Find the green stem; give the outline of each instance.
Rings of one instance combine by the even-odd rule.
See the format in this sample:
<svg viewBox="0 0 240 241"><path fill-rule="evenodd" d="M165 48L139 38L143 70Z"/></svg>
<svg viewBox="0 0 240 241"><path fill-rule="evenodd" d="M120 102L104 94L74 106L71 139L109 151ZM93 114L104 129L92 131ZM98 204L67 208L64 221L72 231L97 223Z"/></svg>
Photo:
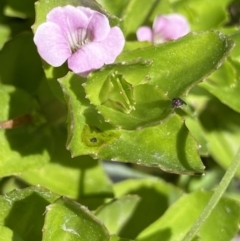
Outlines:
<svg viewBox="0 0 240 241"><path fill-rule="evenodd" d="M208 205L205 207L201 214L195 222L189 231L183 239L182 241L192 241L192 240L211 213L214 208L217 204L225 191L230 182L231 181L240 165L240 149L239 149L231 164L225 174L214 193L209 201Z"/></svg>

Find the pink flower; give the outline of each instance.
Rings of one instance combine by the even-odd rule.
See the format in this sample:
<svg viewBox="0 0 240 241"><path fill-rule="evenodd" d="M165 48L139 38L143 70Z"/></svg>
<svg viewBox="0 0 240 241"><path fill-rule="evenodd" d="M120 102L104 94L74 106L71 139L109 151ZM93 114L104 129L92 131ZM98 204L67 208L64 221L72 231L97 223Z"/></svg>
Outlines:
<svg viewBox="0 0 240 241"><path fill-rule="evenodd" d="M165 42L169 40L173 40L183 36L187 34L190 30L189 24L186 18L183 16L179 14L171 14L167 15L160 15L155 18L152 29L148 26L144 26L140 27L137 31L137 37L138 41L147 41L151 42L156 43L156 44Z"/></svg>
<svg viewBox="0 0 240 241"><path fill-rule="evenodd" d="M123 34L119 27L116 26L111 28L107 17L99 12L83 7L75 7L68 5L64 7L57 7L51 10L47 15L47 22L43 23L37 29L34 37L34 41L40 55L46 62L55 67L61 66L67 59L69 69L78 74L85 77L90 72L100 68L105 64L113 63L124 47L125 41Z"/></svg>

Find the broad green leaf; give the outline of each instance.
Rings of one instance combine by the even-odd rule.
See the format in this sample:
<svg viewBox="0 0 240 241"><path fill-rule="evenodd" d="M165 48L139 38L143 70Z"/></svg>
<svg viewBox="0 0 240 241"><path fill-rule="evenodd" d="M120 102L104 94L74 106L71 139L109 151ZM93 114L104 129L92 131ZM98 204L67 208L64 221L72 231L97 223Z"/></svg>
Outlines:
<svg viewBox="0 0 240 241"><path fill-rule="evenodd" d="M101 164L97 160L93 160L87 156L71 159L69 158L62 160L57 160L59 163L50 162L50 163L44 165L40 168L32 169L25 172L21 175L21 179L33 185L37 184L41 184L43 186L60 195L63 195L75 199L79 200L86 205L91 209L95 208L102 204L105 198L112 197L111 186L110 182L105 174L102 169Z"/></svg>
<svg viewBox="0 0 240 241"><path fill-rule="evenodd" d="M109 230L110 234L118 234L120 233L122 229L124 229L126 224L133 214L140 201L140 197L132 195L127 195L129 196L124 196L118 199L114 199L105 204L97 209L95 213L95 214L104 224L107 228Z"/></svg>
<svg viewBox="0 0 240 241"><path fill-rule="evenodd" d="M5 15L11 17L21 18L25 19L27 18L31 18L33 19L35 15L34 6L34 2L37 0L25 0L23 5L22 2L21 2L17 0L7 0L7 4L4 10Z"/></svg>
<svg viewBox="0 0 240 241"><path fill-rule="evenodd" d="M125 162L131 162L144 165L159 167L166 171L173 172L181 172L190 173L203 171L203 166L197 152L195 141L192 139L180 118L175 115L163 124L134 131L116 130L111 130L109 126L104 124L104 122L94 108L85 98L84 90L81 87L81 78L75 75L69 74L67 78L61 79L61 83L69 109L69 118L68 141L67 145L73 156L87 154L92 154L102 159L113 160ZM137 148L138 152L135 151Z"/></svg>
<svg viewBox="0 0 240 241"><path fill-rule="evenodd" d="M34 236L35 241L42 241L42 230L44 222L44 215L47 204L48 205L58 198L58 196L43 188L39 187L31 187L25 189L19 190L15 190L0 197L1 214L0 217L0 224L5 226L9 228L14 232L15 232L22 237L24 241L32 241Z"/></svg>
<svg viewBox="0 0 240 241"><path fill-rule="evenodd" d="M181 194L181 190L159 179L151 179L136 179L123 181L118 183L114 185L114 189L116 197L117 198L127 195L136 195L140 197L140 201L137 205L128 221L120 231L118 236L126 237L134 239L143 229L147 228L150 224L156 220L167 210L169 206L179 198Z"/></svg>
<svg viewBox="0 0 240 241"><path fill-rule="evenodd" d="M147 124L155 124L160 122L160 120L165 119L172 111L171 102L161 90L155 86L148 83L148 76L151 66L151 62L138 60L138 61L131 63L114 64L93 73L89 76L88 80L84 85L87 94L87 98L91 101L92 104L96 105L99 112L104 118L106 120L118 128L129 129L135 129L143 126Z"/></svg>
<svg viewBox="0 0 240 241"><path fill-rule="evenodd" d="M164 214L164 215L151 225L140 233L136 240L143 241L157 241L161 240L172 241L181 241L194 222L200 214L203 209L206 205L212 195L212 192L207 192L199 191L186 195L182 196L179 200L174 203ZM240 207L239 203L229 198L223 197L219 202L211 214L202 227L198 235L201 240L209 240L228 241L232 239L238 230L238 225L240 218Z"/></svg>
<svg viewBox="0 0 240 241"><path fill-rule="evenodd" d="M43 231L43 237L42 241L57 241L61 240L82 241L90 240L93 241L109 241L109 235L107 230L103 224L85 207L77 203L66 198L60 198L48 207L47 208L46 216Z"/></svg>
<svg viewBox="0 0 240 241"><path fill-rule="evenodd" d="M102 204L105 198L113 197L111 183L104 171L101 162L97 160L93 160L90 156L83 156L75 158L71 158L70 154L65 147L66 135L57 130L52 130L53 142L55 147L50 153L51 158L49 162L43 164L41 167L33 168L27 170L21 174L20 178L32 185L39 184L60 195L66 196L70 198L76 199L85 204L92 209L97 207Z"/></svg>
<svg viewBox="0 0 240 241"><path fill-rule="evenodd" d="M126 129L134 129L142 125L164 119L161 116L170 105L170 99L186 94L192 86L196 84L217 68L222 62L233 45L232 41L217 32L204 32L206 33L191 34L176 41L169 42L161 45L134 50L121 55L119 60L128 61L140 58L141 62L133 64L129 64L129 62L110 66L92 74L90 76L85 88L89 99L97 108L107 121L116 126ZM114 81L120 78L131 84L133 99L136 104L127 109L124 109L124 103L120 98L113 100L108 93L115 94L112 92L123 93L119 90L108 87L110 84L114 85ZM132 71L135 71L135 76L131 75ZM141 87L143 91L138 92ZM145 84L141 81L148 81Z"/></svg>
<svg viewBox="0 0 240 241"><path fill-rule="evenodd" d="M103 119L96 111L94 106L90 104L88 100L85 96L85 92L82 86L85 80L79 76L69 72L67 76L59 80L63 91L68 108L68 133L67 148L70 149L73 156L81 155L90 154L96 155L98 151L102 146L112 142L115 139L119 137L119 131L115 130L111 130L111 125L107 124Z"/></svg>
<svg viewBox="0 0 240 241"><path fill-rule="evenodd" d="M97 109L102 116L109 122L113 125L119 128L132 130L158 124L165 120L173 111L171 105L171 101L163 94L161 90L157 88L150 84L144 84L136 86L132 89L132 93L129 96L128 103L126 106L126 101L118 99L113 100L112 96L106 94L106 98L109 98L101 105L97 106ZM122 91L119 95L123 96ZM114 83L114 81L111 82Z"/></svg>
<svg viewBox="0 0 240 241"><path fill-rule="evenodd" d="M234 45L233 41L219 32L215 31L210 31L208 32L194 32L187 35L186 36L175 41L170 41L166 43L158 45L135 50L123 53L119 56L118 61L132 61L135 59L140 58L144 60L152 61L151 68L148 75L149 83L161 89L167 96L170 99L183 96L195 85L205 78L220 66ZM127 77L125 81L128 81Z"/></svg>
<svg viewBox="0 0 240 241"><path fill-rule="evenodd" d="M92 72L88 77L88 81L84 85L87 94L87 98L90 99L91 103L95 105L99 105L107 99L106 95L108 96L113 89L111 86L111 79L116 82L119 77L123 77L125 82L126 82L132 86L132 88L138 85L143 84L148 82L149 80L148 74L151 69L152 62L148 60L143 60L139 59L110 65L108 65L99 70ZM120 91L119 87L117 90Z"/></svg>
<svg viewBox="0 0 240 241"><path fill-rule="evenodd" d="M239 147L240 126L239 123L240 114L234 111L227 106L223 104L217 99L203 88L199 87L198 88L202 94L198 96L191 92L188 98L188 103L195 108L195 115L199 120L201 124L203 134L207 142L207 146L210 154L218 164L219 164L225 169L229 166L235 154ZM240 175L240 171L238 171L238 175Z"/></svg>
<svg viewBox="0 0 240 241"><path fill-rule="evenodd" d="M227 8L230 1L230 0L213 1L209 0L180 0L173 4L173 8L175 11L184 15L187 17L190 23L191 27L191 29L195 31L198 30L207 30L220 27L222 25L227 22L228 18L228 13Z"/></svg>
<svg viewBox="0 0 240 241"><path fill-rule="evenodd" d="M10 229L6 227L0 225L0 231L1 235L0 237L0 241L25 241L21 238L14 232Z"/></svg>
<svg viewBox="0 0 240 241"><path fill-rule="evenodd" d="M158 167L167 172L180 173L186 173L190 174L203 172L204 167L198 155L196 143L181 120L177 115L173 115L170 119L163 124L134 131L128 131L122 130L120 137L108 145L103 146L99 151L98 157L102 159L126 162L130 162L147 166Z"/></svg>
<svg viewBox="0 0 240 241"><path fill-rule="evenodd" d="M224 63L220 68L209 77L207 81L205 81L203 85L201 86L205 88L219 99L220 101L228 106L234 110L238 112L240 112L240 102L239 98L240 88L240 73L239 69L240 67L240 63L230 59Z"/></svg>
<svg viewBox="0 0 240 241"><path fill-rule="evenodd" d="M17 128L6 130L0 130L0 177L16 174L20 174L22 172L35 167L39 167L49 160L48 150L50 147L50 141L49 134L38 125L38 117L34 116L33 110L34 106L34 100L29 94L22 90L9 86L0 85L1 96L0 103L1 110L0 117L1 124L6 121L22 116L23 118L26 114L31 116L32 120L31 122L29 116L23 124Z"/></svg>
<svg viewBox="0 0 240 241"><path fill-rule="evenodd" d="M12 84L27 91L31 94L35 94L41 80L44 78L44 74L43 70L41 66L41 62L39 57L35 46L33 42L33 37L32 33L27 33L27 32L19 35L15 37L4 46L0 53L0 64L1 68L0 75L0 82L6 84Z"/></svg>
<svg viewBox="0 0 240 241"><path fill-rule="evenodd" d="M166 171L180 173L201 173L204 168L197 152L197 147L195 141L189 134L181 119L173 113L170 119L162 124L133 131L119 130L115 130L108 124L106 124L102 117L97 113L93 105L86 99L84 90L81 85L83 82L80 76L69 73L66 77L60 80L68 107L68 137L67 146L70 150L73 156L91 154L101 159L129 162L145 165L158 167Z"/></svg>

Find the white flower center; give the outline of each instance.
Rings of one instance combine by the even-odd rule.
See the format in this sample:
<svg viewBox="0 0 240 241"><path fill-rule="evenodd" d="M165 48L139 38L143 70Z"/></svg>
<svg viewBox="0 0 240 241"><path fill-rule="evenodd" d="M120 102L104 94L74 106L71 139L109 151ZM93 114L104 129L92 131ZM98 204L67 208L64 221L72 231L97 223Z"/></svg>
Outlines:
<svg viewBox="0 0 240 241"><path fill-rule="evenodd" d="M91 39L89 31L86 30L88 29L74 29L76 30L69 31L68 35L68 39L72 53L76 52L82 46L92 41L91 40Z"/></svg>

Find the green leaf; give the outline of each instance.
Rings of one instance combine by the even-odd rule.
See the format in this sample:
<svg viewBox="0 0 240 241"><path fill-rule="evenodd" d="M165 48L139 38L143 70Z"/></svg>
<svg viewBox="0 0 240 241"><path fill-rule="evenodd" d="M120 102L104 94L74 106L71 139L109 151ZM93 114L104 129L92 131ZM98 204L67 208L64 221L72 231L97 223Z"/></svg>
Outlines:
<svg viewBox="0 0 240 241"><path fill-rule="evenodd" d="M147 166L158 167L167 172L182 173L186 173L190 174L203 172L204 167L198 155L195 140L189 134L187 129L180 118L176 115L173 115L170 119L163 124L134 131L129 131L121 130L121 136L109 145L104 146L99 150L98 157L104 159L125 162L130 162Z"/></svg>
<svg viewBox="0 0 240 241"><path fill-rule="evenodd" d="M147 83L149 80L148 74L151 69L152 62L148 60L143 60L141 58L134 60L105 66L99 70L92 72L88 77L88 81L84 84L87 94L87 98L89 98L94 105L99 105L103 102L106 101L107 97L111 92L113 90L113 86L111 86L111 80L116 81L120 81L119 78L123 77L123 80L127 86L127 83L134 87L141 84ZM119 86L116 90L120 91ZM95 93L93 92L95 89Z"/></svg>
<svg viewBox="0 0 240 241"><path fill-rule="evenodd" d="M0 151L1 155L0 170L0 175L1 177L20 173L29 169L43 165L49 159L48 150L50 147L49 134L39 126L37 118L36 116L36 120L33 112L34 104L34 100L29 94L22 90L9 86L0 85L1 93L0 105L2 112L1 110L0 116L1 124L13 118L20 117L26 115L31 116L32 120L26 119L27 122L16 128L0 131Z"/></svg>
<svg viewBox="0 0 240 241"><path fill-rule="evenodd" d="M170 99L183 96L195 85L205 78L220 66L233 47L233 41L219 32L215 31L211 31L207 32L191 33L177 40L158 45L135 50L123 53L119 56L118 61L132 61L135 59L140 58L144 60L152 61L148 76L149 81L148 83L152 84L162 90L167 96ZM127 77L125 81L128 81Z"/></svg>
<svg viewBox="0 0 240 241"><path fill-rule="evenodd" d="M110 13L117 16L118 17L122 17L123 14L125 10L125 8L129 2L129 0L116 0L112 1L106 0L98 0L97 2L102 5L103 9L104 8Z"/></svg>
<svg viewBox="0 0 240 241"><path fill-rule="evenodd" d="M214 192L209 200L207 205L204 208L201 213L195 221L194 223L183 239L183 241L192 241L197 234L206 222L209 217L212 213L216 206L219 202L222 197L223 197L224 193L232 180L236 172L240 166L240 148L239 148L232 162L223 177L218 186L214 191Z"/></svg>
<svg viewBox="0 0 240 241"><path fill-rule="evenodd" d="M44 73L41 66L41 62L39 57L35 46L33 42L33 37L32 33L25 32L21 34L14 38L6 44L0 53L0 64L1 68L0 77L0 82L7 84L12 84L27 91L33 95L36 91L41 81L44 77Z"/></svg>
<svg viewBox="0 0 240 241"><path fill-rule="evenodd" d="M203 134L207 142L208 149L210 154L218 164L220 164L225 170L230 164L235 154L239 147L239 141L240 129L239 122L240 114L234 111L227 106L223 104L216 98L204 89L198 86L200 96L195 96L195 94L191 92L188 99L189 99L188 103L194 107L195 111L195 115L199 120L201 124ZM237 175L240 175L240 170L238 170Z"/></svg>
<svg viewBox="0 0 240 241"><path fill-rule="evenodd" d="M158 219L168 208L168 207L180 197L182 191L174 186L166 183L159 179L151 179L136 179L123 181L118 183L114 185L114 189L116 197L119 198L126 195L136 195L140 197L140 202L137 203L137 205L128 221L120 231L118 236L127 237L133 239L144 229L148 227L151 223ZM146 209L147 211L147 216L146 213Z"/></svg>
<svg viewBox="0 0 240 241"><path fill-rule="evenodd" d="M88 100L85 96L85 92L82 86L85 80L79 76L69 72L67 76L59 80L67 103L68 109L68 133L67 148L70 149L73 156L81 155L92 154L96 155L98 151L102 146L112 142L116 138L119 136L119 131L115 130L111 130L111 125L107 124L103 119L96 111L94 106L90 104Z"/></svg>
<svg viewBox="0 0 240 241"><path fill-rule="evenodd" d="M105 225L111 234L119 234L133 214L135 209L139 203L140 199L138 196L130 195L126 196L125 196L118 199L114 199L104 205L100 207L96 210L95 214Z"/></svg>
<svg viewBox="0 0 240 241"><path fill-rule="evenodd" d="M7 41L10 37L11 33L11 30L9 26L5 25L1 25L0 28L0 49L2 49L2 48Z"/></svg>
<svg viewBox="0 0 240 241"><path fill-rule="evenodd" d="M34 2L37 0L25 0L23 5L20 1L16 0L7 0L7 4L4 10L5 15L10 17L23 18L21 19L32 18L32 20L35 16L34 5Z"/></svg>
<svg viewBox="0 0 240 241"><path fill-rule="evenodd" d="M153 44L151 43L146 41L142 42L136 41L127 41L125 44L123 52L124 51L131 51L135 49L146 47L150 46Z"/></svg>
<svg viewBox="0 0 240 241"><path fill-rule="evenodd" d="M66 198L60 198L54 203L47 207L46 217L43 230L43 241L57 241L61 240L84 241L88 240L95 241L109 241L109 235L107 230L103 224L85 207L81 205Z"/></svg>
<svg viewBox="0 0 240 241"><path fill-rule="evenodd" d="M39 187L31 187L21 190L15 190L0 197L1 214L0 217L0 224L5 226L9 228L14 232L15 232L22 237L24 241L32 241L34 236L34 241L41 241L42 233L42 229L44 221L44 215L46 206L53 202L58 196L43 188Z"/></svg>
<svg viewBox="0 0 240 241"><path fill-rule="evenodd" d="M0 237L0 241L23 241L23 239L21 238L14 232L10 229L6 227L0 225L0 231L1 235Z"/></svg>
<svg viewBox="0 0 240 241"><path fill-rule="evenodd" d="M234 110L238 112L240 112L240 102L238 96L239 98L240 86L240 73L239 69L240 67L240 63L229 59L215 72L214 72L202 86L218 98L221 102L225 104Z"/></svg>
<svg viewBox="0 0 240 241"><path fill-rule="evenodd" d="M212 195L212 192L207 192L199 191L183 196L168 209L161 218L160 218L154 223L143 231L138 237L137 240L142 241L151 241L168 240L181 241L184 236L187 232L208 202ZM207 220L202 227L199 233L200 240L211 240L228 241L232 239L238 230L238 225L240 218L240 209L239 203L231 199L223 197L219 202Z"/></svg>
<svg viewBox="0 0 240 241"><path fill-rule="evenodd" d="M83 81L79 76L69 73L66 77L60 80L61 85L63 89L68 107L68 139L67 146L70 150L73 156L91 154L101 159L113 160L125 162L131 162L143 165L159 167L166 171L180 173L201 173L204 168L197 152L197 147L195 141L189 134L181 119L173 114L169 120L160 125L155 126L133 131L119 130L115 130L108 124L104 120L96 111L93 105L86 99L84 90L81 86Z"/></svg>
<svg viewBox="0 0 240 241"><path fill-rule="evenodd" d="M82 204L86 204L90 209L94 209L103 203L105 198L113 197L111 183L108 177L103 170L101 162L97 160L93 160L90 156L83 156L72 159L70 153L66 150L65 145L66 135L58 130L52 129L52 141L55 148L50 151L50 158L49 162L45 163L40 167L32 168L25 171L21 174L20 178L32 185L36 185L39 184L60 195L75 199L76 200L80 200Z"/></svg>
<svg viewBox="0 0 240 241"><path fill-rule="evenodd" d="M234 28L233 31L234 32L230 34L231 39L235 42L236 45L231 53L231 55L230 55L233 60L240 62L240 34L238 30L239 29Z"/></svg>
<svg viewBox="0 0 240 241"><path fill-rule="evenodd" d="M119 237L115 235L111 235L110 240L111 241L134 241L129 239Z"/></svg>
<svg viewBox="0 0 240 241"><path fill-rule="evenodd" d="M168 114L164 111L171 106L171 99L180 96L184 95L196 84L221 65L226 56L233 46L233 42L229 39L217 32L204 32L206 33L191 34L176 41L169 42L161 45L148 47L127 52L122 54L119 58L124 61L120 64L112 65L102 69L90 75L85 87L88 98L97 108L104 117L105 120L118 127L126 129L134 129L158 120L164 119ZM131 96L119 88L114 88L115 81L121 81L130 84L132 102L128 107L121 97L116 98L119 93L122 95Z"/></svg>
<svg viewBox="0 0 240 241"><path fill-rule="evenodd" d="M84 85L87 95L92 104L96 105L99 112L104 118L107 121L119 128L128 129L135 129L151 123L158 123L163 119L164 119L170 114L172 110L170 101L158 87L148 83L148 74L151 67L151 62L138 60L139 61L119 64L113 64L93 73L89 76L88 80Z"/></svg>
<svg viewBox="0 0 240 241"><path fill-rule="evenodd" d="M227 9L228 5L230 2L230 0L213 1L205 0L180 0L173 4L173 8L175 11L184 15L187 17L191 25L191 29L195 31L198 30L207 30L217 28L227 22L229 14L228 13ZM211 19L211 21L208 20Z"/></svg>
<svg viewBox="0 0 240 241"><path fill-rule="evenodd" d="M188 115L184 116L185 122L188 129L195 139L197 141L199 150L199 154L202 156L209 156L208 143L204 134L202 125L201 124L196 116L195 117L193 112L191 115Z"/></svg>

